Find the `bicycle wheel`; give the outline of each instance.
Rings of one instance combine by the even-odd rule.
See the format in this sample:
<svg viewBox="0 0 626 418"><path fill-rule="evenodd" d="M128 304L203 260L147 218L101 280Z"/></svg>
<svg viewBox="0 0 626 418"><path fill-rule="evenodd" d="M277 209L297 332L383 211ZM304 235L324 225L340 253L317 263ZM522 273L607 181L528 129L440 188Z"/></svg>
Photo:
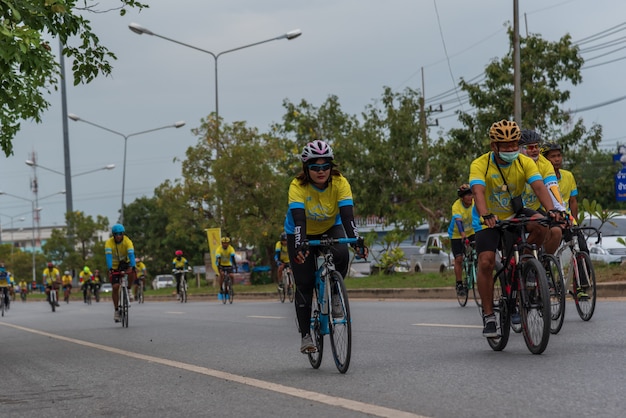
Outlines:
<svg viewBox="0 0 626 418"><path fill-rule="evenodd" d="M138 291L137 296L138 303L143 304L144 302L143 285L144 284L140 284L138 287Z"/></svg>
<svg viewBox="0 0 626 418"><path fill-rule="evenodd" d="M311 320L311 326L310 333L312 340L316 346L316 351L314 352L307 353L308 358L311 365L314 369L318 369L322 363L323 353L323 336L321 332L320 315L321 309L318 303L317 289L314 289L313 296Z"/></svg>
<svg viewBox="0 0 626 418"><path fill-rule="evenodd" d="M229 303L232 304L234 299L234 292L232 284L229 281L228 288L228 295Z"/></svg>
<svg viewBox="0 0 626 418"><path fill-rule="evenodd" d="M504 271L494 278L493 303L493 307L496 318L500 336L495 338L487 338L489 346L495 351L502 351L506 346L508 342L510 334L510 324L509 301L507 298L505 291L506 287L506 281L504 277L505 271Z"/></svg>
<svg viewBox="0 0 626 418"><path fill-rule="evenodd" d="M4 317L6 307L5 304L5 299L4 295L0 293L0 308L1 316Z"/></svg>
<svg viewBox="0 0 626 418"><path fill-rule="evenodd" d="M566 293L565 293L563 277L559 262L555 256L550 254L542 254L542 263L544 267L548 281L550 301L550 310L551 314L550 331L553 334L557 334L561 329L563 324L566 304Z"/></svg>
<svg viewBox="0 0 626 418"><path fill-rule="evenodd" d="M288 282L287 293L290 304L294 302L295 292L295 283L293 275L293 274L289 269L288 276Z"/></svg>
<svg viewBox="0 0 626 418"><path fill-rule="evenodd" d="M459 304L461 307L465 307L467 303L468 299L468 281L465 272L463 272L463 276L464 276L462 280L463 290L462 294L459 294L458 290L456 293L457 295L457 300Z"/></svg>
<svg viewBox="0 0 626 418"><path fill-rule="evenodd" d="M281 280L281 282L282 286L278 286L277 289L278 294L280 302L283 303L285 302L286 293L287 281L286 277L286 273L283 269Z"/></svg>
<svg viewBox="0 0 626 418"><path fill-rule="evenodd" d="M545 271L539 260L530 257L522 262L521 270L520 297L520 310L524 340L530 352L534 354L541 354L546 348L548 344L550 333L551 314L549 289Z"/></svg>
<svg viewBox="0 0 626 418"><path fill-rule="evenodd" d="M88 287L86 294L86 300L88 305L91 305L91 291Z"/></svg>
<svg viewBox="0 0 626 418"><path fill-rule="evenodd" d="M330 307L336 306L338 299L341 312L335 307L329 310L329 332L333 356L336 366L340 373L346 373L349 367L351 356L351 343L352 339L351 324L351 319L348 296L342 276L339 272L333 271L331 279L330 293Z"/></svg>
<svg viewBox="0 0 626 418"><path fill-rule="evenodd" d="M594 313L596 301L596 277L592 262L589 255L584 252L577 252L576 257L576 261L577 269L574 270L573 291L573 295L578 313L582 320L586 321L590 320ZM579 297L577 290L580 286L586 294L586 297Z"/></svg>
<svg viewBox="0 0 626 418"><path fill-rule="evenodd" d="M121 317L122 327L127 328L128 328L129 324L129 296L128 289L127 287L123 287L122 296L122 308Z"/></svg>
<svg viewBox="0 0 626 418"><path fill-rule="evenodd" d="M187 283L185 279L183 279L181 280L180 289L180 302L182 303L186 303L187 301Z"/></svg>

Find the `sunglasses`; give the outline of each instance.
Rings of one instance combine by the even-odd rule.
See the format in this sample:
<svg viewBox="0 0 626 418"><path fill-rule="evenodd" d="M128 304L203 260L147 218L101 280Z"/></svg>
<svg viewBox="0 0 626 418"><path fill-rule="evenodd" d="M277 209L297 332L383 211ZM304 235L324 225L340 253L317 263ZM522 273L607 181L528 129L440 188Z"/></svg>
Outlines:
<svg viewBox="0 0 626 418"><path fill-rule="evenodd" d="M331 164L327 163L323 164L312 164L308 166L309 170L316 172L325 171L329 170L331 168Z"/></svg>
<svg viewBox="0 0 626 418"><path fill-rule="evenodd" d="M540 148L538 144L530 144L525 146L525 148L528 150L536 150Z"/></svg>
<svg viewBox="0 0 626 418"><path fill-rule="evenodd" d="M122 236L125 234L121 233L114 233L113 236Z"/></svg>

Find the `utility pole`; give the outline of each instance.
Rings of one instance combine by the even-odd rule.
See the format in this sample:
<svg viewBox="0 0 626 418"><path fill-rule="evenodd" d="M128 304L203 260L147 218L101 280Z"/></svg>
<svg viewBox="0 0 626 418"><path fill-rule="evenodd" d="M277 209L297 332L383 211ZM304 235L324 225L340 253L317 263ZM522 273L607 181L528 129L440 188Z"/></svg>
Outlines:
<svg viewBox="0 0 626 418"><path fill-rule="evenodd" d="M513 41L513 60L514 82L514 119L517 124L521 126L522 119L521 104L521 85L520 62L520 46L519 23L519 9L518 4L519 0L513 0L514 25L513 30L514 30Z"/></svg>
<svg viewBox="0 0 626 418"><path fill-rule="evenodd" d="M35 247L39 246L41 245L40 224L40 218L39 211L35 209L39 207L38 200L38 182L36 170L37 164L37 157L35 151L33 150L29 159L34 162L33 166L33 177L31 180L31 190L34 196L33 203L33 217L34 225L36 232L36 236ZM33 252L36 250L33 248Z"/></svg>
<svg viewBox="0 0 626 418"><path fill-rule="evenodd" d="M427 133L427 127L425 105L425 93L424 70L422 66L421 68L422 94L420 98L420 127L422 132L423 148L423 156L425 163L424 182L427 182L430 178L429 152L428 148L429 148Z"/></svg>

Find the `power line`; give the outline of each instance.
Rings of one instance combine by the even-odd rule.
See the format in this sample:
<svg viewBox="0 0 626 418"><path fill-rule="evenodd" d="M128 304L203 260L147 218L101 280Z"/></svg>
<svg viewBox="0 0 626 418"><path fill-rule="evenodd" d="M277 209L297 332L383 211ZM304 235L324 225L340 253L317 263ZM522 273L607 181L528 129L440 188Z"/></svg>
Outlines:
<svg viewBox="0 0 626 418"><path fill-rule="evenodd" d="M581 108L571 111L571 113L578 113L586 111L591 110L611 104L621 101L625 99L626 99L626 96L623 96L613 99L597 104Z"/></svg>
<svg viewBox="0 0 626 418"><path fill-rule="evenodd" d="M442 28L441 22L437 6L436 0L433 0L436 15L441 38L444 50L447 60L447 64L450 76L455 89L455 93L460 104L461 100L458 96L458 92L456 86L455 80L450 63L450 59L448 53Z"/></svg>

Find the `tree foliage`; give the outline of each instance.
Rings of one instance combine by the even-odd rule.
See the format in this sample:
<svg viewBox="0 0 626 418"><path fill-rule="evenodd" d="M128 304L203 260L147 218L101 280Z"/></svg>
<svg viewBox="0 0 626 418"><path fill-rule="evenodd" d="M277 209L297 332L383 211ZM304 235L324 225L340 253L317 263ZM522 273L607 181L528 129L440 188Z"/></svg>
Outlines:
<svg viewBox="0 0 626 418"><path fill-rule="evenodd" d="M56 88L60 76L59 65L45 37L51 36L59 39L63 47L62 55L73 59L72 70L74 84L88 83L100 74L107 75L111 73L112 68L109 61L115 59L115 55L101 44L96 34L92 31L89 20L78 13L80 11L97 11L99 3L89 0L3 0L0 9L0 74L2 74L0 93L0 146L7 156L12 154L12 140L20 128L20 120L33 120L41 123L41 114L50 106L44 95ZM135 0L118 0L120 16L124 16L127 8L144 8L149 7Z"/></svg>

